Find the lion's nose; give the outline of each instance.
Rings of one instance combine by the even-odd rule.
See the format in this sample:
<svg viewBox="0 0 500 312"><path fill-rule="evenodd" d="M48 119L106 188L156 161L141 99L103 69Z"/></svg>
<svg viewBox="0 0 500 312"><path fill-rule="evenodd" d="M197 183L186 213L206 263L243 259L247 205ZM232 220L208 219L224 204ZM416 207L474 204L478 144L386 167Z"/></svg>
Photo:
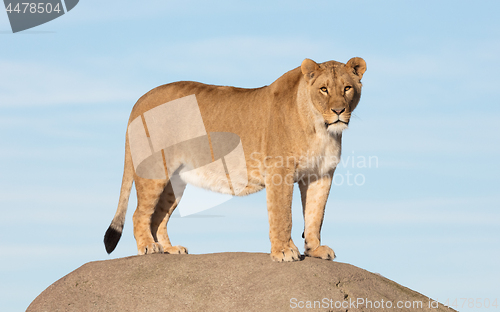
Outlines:
<svg viewBox="0 0 500 312"><path fill-rule="evenodd" d="M338 115L342 114L345 110L345 108L344 108L341 110L336 110L332 108L331 110Z"/></svg>

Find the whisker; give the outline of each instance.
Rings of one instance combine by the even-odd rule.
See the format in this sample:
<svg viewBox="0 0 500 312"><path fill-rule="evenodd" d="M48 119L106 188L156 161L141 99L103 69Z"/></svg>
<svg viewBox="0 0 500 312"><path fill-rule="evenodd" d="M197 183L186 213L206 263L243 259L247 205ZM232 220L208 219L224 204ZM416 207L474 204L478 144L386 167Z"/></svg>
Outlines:
<svg viewBox="0 0 500 312"><path fill-rule="evenodd" d="M352 111L351 115L351 119L353 117L357 119L362 121L363 119L354 113Z"/></svg>

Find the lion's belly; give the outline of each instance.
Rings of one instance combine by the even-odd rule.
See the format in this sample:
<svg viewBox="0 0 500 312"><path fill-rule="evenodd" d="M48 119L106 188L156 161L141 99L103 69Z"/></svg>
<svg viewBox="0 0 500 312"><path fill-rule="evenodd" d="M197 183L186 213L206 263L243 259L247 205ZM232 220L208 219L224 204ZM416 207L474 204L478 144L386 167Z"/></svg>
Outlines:
<svg viewBox="0 0 500 312"><path fill-rule="evenodd" d="M218 176L214 175L209 171L200 169L192 170L180 173L180 176L183 181L188 184L216 192L233 195L229 186L228 180Z"/></svg>
<svg viewBox="0 0 500 312"><path fill-rule="evenodd" d="M181 171L179 175L185 183L219 193L232 195L243 196L257 192L263 189L265 187L260 183L256 183L253 181L249 181L245 168L241 168L241 170L233 171L228 174L222 174L219 172L214 172L213 168L198 168L195 170L187 170Z"/></svg>

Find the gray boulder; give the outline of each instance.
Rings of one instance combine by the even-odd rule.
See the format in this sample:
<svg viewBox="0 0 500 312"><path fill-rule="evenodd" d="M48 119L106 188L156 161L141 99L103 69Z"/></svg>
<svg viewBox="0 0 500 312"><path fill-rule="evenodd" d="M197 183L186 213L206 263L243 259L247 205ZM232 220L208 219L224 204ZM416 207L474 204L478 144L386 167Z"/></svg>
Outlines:
<svg viewBox="0 0 500 312"><path fill-rule="evenodd" d="M455 311L384 277L347 264L305 257L302 261L287 263L273 262L268 254L258 253L220 253L199 255L179 255L159 254L131 257L88 263L65 276L47 288L32 302L26 311L86 311L226 311L378 311Z"/></svg>

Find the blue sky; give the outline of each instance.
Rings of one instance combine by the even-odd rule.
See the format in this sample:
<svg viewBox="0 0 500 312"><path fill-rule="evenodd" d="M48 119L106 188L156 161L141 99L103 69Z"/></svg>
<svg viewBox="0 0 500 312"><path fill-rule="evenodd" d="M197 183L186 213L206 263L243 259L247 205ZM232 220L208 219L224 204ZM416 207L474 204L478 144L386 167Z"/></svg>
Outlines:
<svg viewBox="0 0 500 312"><path fill-rule="evenodd" d="M339 177L362 175L364 185L333 185L322 232L322 242L334 248L337 259L382 275L440 301L459 299L459 311L472 311L459 298L498 298L500 247L499 143L500 139L500 62L500 4L495 1L468 2L444 1L329 1L264 1L242 2L220 1L141 1L81 1L72 11L62 17L28 31L11 34L6 13L0 13L0 171L0 301L1 311L22 311L45 287L86 262L136 255L131 218L136 202L132 194L122 240L113 254L107 256L101 239L115 212L122 175L125 129L131 107L142 94L161 84L181 80L194 80L207 83L248 87L267 85L308 57L319 62L335 59L344 62L356 55L367 61L362 99L343 141L344 162L336 172ZM235 198L219 206L190 217L175 216L168 225L172 243L187 246L192 254L232 251L270 252L264 191L244 198ZM300 200L296 191L293 206L293 238L303 252ZM379 161L369 168L358 168L358 160L372 156ZM193 197L201 191L189 188L183 198Z"/></svg>

